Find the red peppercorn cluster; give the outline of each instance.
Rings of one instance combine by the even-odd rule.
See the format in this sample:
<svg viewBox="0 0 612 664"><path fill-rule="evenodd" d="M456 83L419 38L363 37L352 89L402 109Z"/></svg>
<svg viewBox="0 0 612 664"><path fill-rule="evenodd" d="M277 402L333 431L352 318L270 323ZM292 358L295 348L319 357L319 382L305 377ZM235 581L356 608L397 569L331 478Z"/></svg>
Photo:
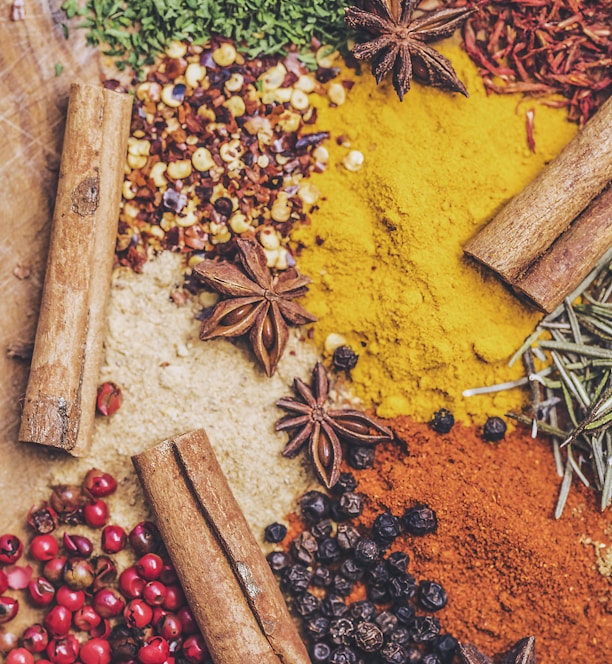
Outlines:
<svg viewBox="0 0 612 664"><path fill-rule="evenodd" d="M7 664L107 664L124 662L128 664L211 664L208 651L189 608L174 569L167 555L155 524L147 521L139 523L128 532L117 524L108 524L109 510L103 498L115 492L117 483L113 476L93 468L86 475L81 485L62 485L53 487L49 500L30 510L27 520L34 532L25 553L37 566L31 576L16 564L24 552L24 545L16 535L0 534L0 623L8 623L18 614L20 600L7 590L21 590L27 603L42 610L40 620L23 631L20 637L9 632L3 632L0 648ZM134 563L119 571L113 555L123 551L131 551ZM97 531L100 553L94 540L83 533L84 529ZM59 536L55 532L62 526L67 529ZM79 533L72 530L76 525L80 527Z"/></svg>

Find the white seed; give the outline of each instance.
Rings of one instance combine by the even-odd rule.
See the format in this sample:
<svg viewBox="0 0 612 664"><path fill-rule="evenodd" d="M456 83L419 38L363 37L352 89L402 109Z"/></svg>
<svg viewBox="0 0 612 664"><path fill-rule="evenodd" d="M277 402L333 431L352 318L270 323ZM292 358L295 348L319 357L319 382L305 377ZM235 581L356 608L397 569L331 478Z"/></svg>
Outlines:
<svg viewBox="0 0 612 664"><path fill-rule="evenodd" d="M198 136L192 134L186 137L185 142L187 145L193 145L197 144L199 140Z"/></svg>
<svg viewBox="0 0 612 664"><path fill-rule="evenodd" d="M213 110L204 105L203 105L198 108L197 115L209 121L212 122L217 118Z"/></svg>
<svg viewBox="0 0 612 664"><path fill-rule="evenodd" d="M189 64L186 69L184 76L186 82L189 87L194 88L198 87L198 83L203 79L206 73L206 69L198 63L193 62Z"/></svg>
<svg viewBox="0 0 612 664"><path fill-rule="evenodd" d="M150 171L149 176L153 181L156 187L160 188L165 186L169 183L164 175L167 169L167 164L163 162L157 162L152 166Z"/></svg>
<svg viewBox="0 0 612 664"><path fill-rule="evenodd" d="M151 225L147 230L148 233L152 236L160 240L161 240L165 237L165 233L161 227L156 225Z"/></svg>
<svg viewBox="0 0 612 664"><path fill-rule="evenodd" d="M324 164L328 163L329 158L329 154L327 148L319 144L313 151L312 155L315 161L319 163Z"/></svg>
<svg viewBox="0 0 612 664"><path fill-rule="evenodd" d="M151 145L149 141L145 139L140 140L130 137L128 140L128 153L135 156L143 155L144 156L148 156L150 153L150 149Z"/></svg>
<svg viewBox="0 0 612 664"><path fill-rule="evenodd" d="M271 68L262 74L258 79L261 83L263 92L268 92L280 88L285 78L287 71L285 67L280 62L279 64Z"/></svg>
<svg viewBox="0 0 612 664"><path fill-rule="evenodd" d="M228 222L230 227L235 234L241 234L252 228L247 218L244 214L237 212L231 216Z"/></svg>
<svg viewBox="0 0 612 664"><path fill-rule="evenodd" d="M304 110L308 108L310 104L307 94L303 91L298 89L294 89L291 94L290 101L291 106L297 110Z"/></svg>
<svg viewBox="0 0 612 664"><path fill-rule="evenodd" d="M261 168L266 168L269 164L269 157L266 155L260 155L257 160L257 165Z"/></svg>
<svg viewBox="0 0 612 664"><path fill-rule="evenodd" d="M193 209L188 209L185 215L176 215L175 218L176 225L186 228L192 226L198 222L198 217Z"/></svg>
<svg viewBox="0 0 612 664"><path fill-rule="evenodd" d="M329 100L335 105L339 106L345 103L346 99L346 91L344 86L340 83L335 82L330 84L327 93Z"/></svg>
<svg viewBox="0 0 612 664"><path fill-rule="evenodd" d="M211 307L215 305L220 299L220 295L216 293L204 291L199 295L200 304L204 307Z"/></svg>
<svg viewBox="0 0 612 664"><path fill-rule="evenodd" d="M130 219L134 219L138 216L139 212L139 207L132 203L129 202L124 205L123 210L124 216Z"/></svg>
<svg viewBox="0 0 612 664"><path fill-rule="evenodd" d="M167 172L170 177L174 179L184 179L190 176L192 172L192 165L191 160L185 159L169 163L167 168Z"/></svg>
<svg viewBox="0 0 612 664"><path fill-rule="evenodd" d="M168 106L172 108L176 108L181 105L182 101L173 96L173 92L175 87L174 83L163 86L161 94L161 101Z"/></svg>
<svg viewBox="0 0 612 664"><path fill-rule="evenodd" d="M175 349L176 347L176 353L177 357L179 357L184 358L189 356L189 350L186 344L182 343L177 343Z"/></svg>
<svg viewBox="0 0 612 664"><path fill-rule="evenodd" d="M227 143L222 144L219 149L219 154L222 160L226 162L233 162L239 158L244 153L244 149L239 139L233 139Z"/></svg>
<svg viewBox="0 0 612 664"><path fill-rule="evenodd" d="M240 97L235 95L227 99L222 105L229 110L233 117L240 117L244 115L246 111L245 101Z"/></svg>
<svg viewBox="0 0 612 664"><path fill-rule="evenodd" d="M325 352L332 353L339 347L347 344L346 339L342 335L335 333L330 333L325 340L324 344Z"/></svg>
<svg viewBox="0 0 612 664"><path fill-rule="evenodd" d="M351 150L344 158L342 162L343 166L348 170L354 172L360 170L363 165L364 161L364 154L357 150Z"/></svg>
<svg viewBox="0 0 612 664"><path fill-rule="evenodd" d="M299 114L286 110L278 116L277 127L281 130L286 133L291 133L295 132L299 129L301 121L301 117Z"/></svg>
<svg viewBox="0 0 612 664"><path fill-rule="evenodd" d="M159 223L160 227L167 232L172 228L176 226L175 219L175 215L170 212L166 212L162 214L162 218Z"/></svg>
<svg viewBox="0 0 612 664"><path fill-rule="evenodd" d="M320 196L320 191L316 186L309 182L305 181L300 184L298 191L298 195L305 205L312 205L316 203Z"/></svg>
<svg viewBox="0 0 612 664"><path fill-rule="evenodd" d="M183 42L175 41L170 43L165 50L166 55L171 58L179 58L183 57L186 53L187 49L187 44Z"/></svg>
<svg viewBox="0 0 612 664"><path fill-rule="evenodd" d="M291 213L291 208L288 202L288 197L286 192L279 192L277 198L271 208L271 217L274 221L282 223L289 220Z"/></svg>
<svg viewBox="0 0 612 664"><path fill-rule="evenodd" d="M207 148L201 147L196 149L191 158L192 163L194 168L199 171L202 172L210 170L215 164L215 163L210 152Z"/></svg>
<svg viewBox="0 0 612 664"><path fill-rule="evenodd" d="M135 155L128 153L127 158L127 162L128 166L132 169L142 169L146 164L148 160L147 156L141 155Z"/></svg>
<svg viewBox="0 0 612 664"><path fill-rule="evenodd" d="M124 180L122 187L122 195L125 200L130 200L134 198L136 194L132 187L132 183L128 180Z"/></svg>
<svg viewBox="0 0 612 664"><path fill-rule="evenodd" d="M211 240L212 244L216 245L225 243L231 240L232 236L230 230L226 227L224 232L212 236Z"/></svg>
<svg viewBox="0 0 612 664"><path fill-rule="evenodd" d="M240 91L242 87L244 82L244 78L242 74L236 72L231 74L230 78L226 81L225 85L225 89L230 92L235 92Z"/></svg>
<svg viewBox="0 0 612 664"><path fill-rule="evenodd" d="M264 253L266 257L266 265L270 268L274 268L278 259L279 249L268 250L264 248Z"/></svg>
<svg viewBox="0 0 612 664"><path fill-rule="evenodd" d="M306 93L310 93L314 91L316 87L316 82L314 78L310 75L302 74L298 79L293 87Z"/></svg>
<svg viewBox="0 0 612 664"><path fill-rule="evenodd" d="M286 270L289 265L289 253L285 247L281 247L278 251L276 262L274 267L279 270Z"/></svg>
<svg viewBox="0 0 612 664"><path fill-rule="evenodd" d="M279 88L273 91L272 95L275 102L280 103L285 103L290 102L293 91L292 88L285 87L283 88Z"/></svg>
<svg viewBox="0 0 612 664"><path fill-rule="evenodd" d="M259 235L259 240L262 246L266 249L271 250L278 249L280 246L280 236L274 228L270 227L264 227Z"/></svg>
<svg viewBox="0 0 612 664"><path fill-rule="evenodd" d="M212 57L216 64L224 67L233 64L236 60L237 52L233 45L229 43L223 43L213 52Z"/></svg>
<svg viewBox="0 0 612 664"><path fill-rule="evenodd" d="M323 45L316 51L315 58L317 63L320 67L325 68L332 68L336 60L339 56L339 52L332 47L328 45Z"/></svg>
<svg viewBox="0 0 612 664"><path fill-rule="evenodd" d="M181 126L178 120L178 118L174 117L172 117L167 119L166 124L166 129L167 133L171 134L181 128Z"/></svg>

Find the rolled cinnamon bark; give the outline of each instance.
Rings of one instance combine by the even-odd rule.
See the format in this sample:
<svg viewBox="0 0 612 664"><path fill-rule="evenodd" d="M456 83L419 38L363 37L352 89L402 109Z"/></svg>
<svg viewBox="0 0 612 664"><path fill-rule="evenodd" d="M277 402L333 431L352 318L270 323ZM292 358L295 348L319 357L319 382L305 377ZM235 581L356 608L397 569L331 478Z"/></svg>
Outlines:
<svg viewBox="0 0 612 664"><path fill-rule="evenodd" d="M591 270L612 246L612 186L608 186L589 206L578 218L567 231L560 236L543 256L538 259L514 285L515 289L526 296L546 312L551 312L585 279Z"/></svg>
<svg viewBox="0 0 612 664"><path fill-rule="evenodd" d="M590 203L612 180L612 97L604 104L553 162L548 165L525 189L511 200L492 221L464 246L464 252L497 272L508 283L515 285L520 278L587 207Z"/></svg>
<svg viewBox="0 0 612 664"><path fill-rule="evenodd" d="M244 664L249 661L264 664L310 664L307 652L292 621L275 579L232 493L204 431L198 430L165 441L157 446L132 458L135 467L194 616L201 630L215 664Z"/></svg>
<svg viewBox="0 0 612 664"><path fill-rule="evenodd" d="M119 214L119 208L132 105L131 96L90 85L74 84L71 88L43 294L32 360L18 440L58 447L78 457L89 448L95 413L98 376L102 358L103 333Z"/></svg>

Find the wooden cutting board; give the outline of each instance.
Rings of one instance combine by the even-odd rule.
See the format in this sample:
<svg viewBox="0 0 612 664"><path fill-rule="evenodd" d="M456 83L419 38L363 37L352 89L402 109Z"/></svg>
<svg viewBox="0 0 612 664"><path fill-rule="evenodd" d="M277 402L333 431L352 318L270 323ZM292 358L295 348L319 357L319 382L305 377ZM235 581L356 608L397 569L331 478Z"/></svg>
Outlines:
<svg viewBox="0 0 612 664"><path fill-rule="evenodd" d="M99 83L103 74L103 66L95 49L86 46L82 31L73 31L66 41L61 23L66 19L60 8L62 0L25 0L25 21L11 21L12 1L0 0L0 222L2 230L0 249L0 430L0 532L20 532L24 516L44 482L40 476L48 475L51 461L65 455L31 445L17 443L17 435L21 404L27 380L28 363L7 357L8 346L33 342L44 275L69 88L72 82ZM62 74L56 75L56 64L63 66Z"/></svg>

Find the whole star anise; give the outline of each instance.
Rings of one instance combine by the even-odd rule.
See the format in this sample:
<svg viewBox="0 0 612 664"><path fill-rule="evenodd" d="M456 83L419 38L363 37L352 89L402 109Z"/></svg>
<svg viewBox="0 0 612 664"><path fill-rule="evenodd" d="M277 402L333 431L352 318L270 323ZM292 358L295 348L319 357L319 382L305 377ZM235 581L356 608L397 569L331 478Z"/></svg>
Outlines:
<svg viewBox="0 0 612 664"><path fill-rule="evenodd" d="M294 457L306 442L308 442L308 453L318 478L328 489L334 486L339 479L342 456L341 440L350 444L373 445L393 438L392 431L360 411L350 409L328 410L329 382L326 370L321 362L317 362L312 375L312 382L310 387L299 378L294 378L294 390L297 398L287 397L277 401L277 406L291 413L276 422L276 431L294 430L283 452L284 457Z"/></svg>
<svg viewBox="0 0 612 664"><path fill-rule="evenodd" d="M392 3L387 0L366 0L366 10L353 6L346 8L345 21L350 27L365 33L364 38L356 43L351 51L357 60L373 60L372 70L378 84L392 69L394 87L401 101L410 87L413 76L430 85L467 95L466 88L458 78L450 61L432 48L427 43L449 37L475 9L466 7L442 8L412 19L416 1L404 0Z"/></svg>
<svg viewBox="0 0 612 664"><path fill-rule="evenodd" d="M253 350L269 377L273 374L286 345L288 334L287 322L297 325L313 322L317 319L293 300L306 293L310 279L292 268L273 276L266 264L266 257L260 245L254 241L238 239L237 246L240 265L225 261L203 260L194 267L195 274L212 289L228 297L217 303L210 316L203 321L199 338L206 340L222 337L235 337L248 333Z"/></svg>

